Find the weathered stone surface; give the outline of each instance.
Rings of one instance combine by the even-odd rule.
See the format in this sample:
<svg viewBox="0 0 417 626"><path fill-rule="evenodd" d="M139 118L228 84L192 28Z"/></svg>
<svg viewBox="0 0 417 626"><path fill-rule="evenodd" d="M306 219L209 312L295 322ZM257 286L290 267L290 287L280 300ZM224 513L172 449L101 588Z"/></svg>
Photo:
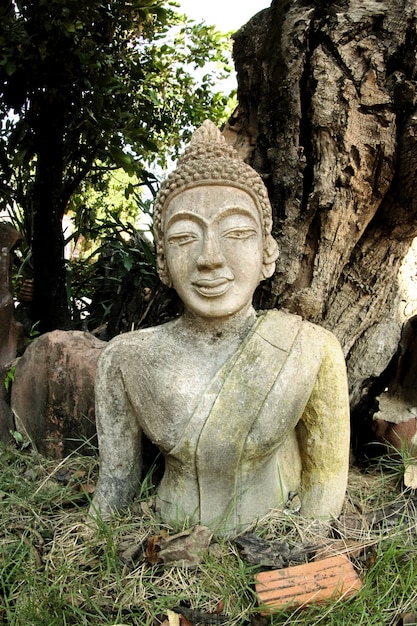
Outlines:
<svg viewBox="0 0 417 626"><path fill-rule="evenodd" d="M4 382L8 372L9 364L16 358L18 345L21 341L23 336L22 326L15 321L13 297L11 290L11 267L12 259L11 254L21 239L21 235L8 224L0 223L0 440L7 443L10 439L10 432L13 428L13 418L9 403L8 392L5 388Z"/></svg>
<svg viewBox="0 0 417 626"><path fill-rule="evenodd" d="M100 475L90 513L108 517L128 503L139 489L141 470L141 430L159 447L165 457L165 473L157 490L156 505L164 521L174 523L202 523L220 534L235 534L274 508L284 506L290 491L299 492L303 516L331 519L340 513L346 489L349 452L349 418L346 368L340 346L333 334L296 316L277 310L256 314L252 306L252 296L259 282L273 274L278 249L271 235L271 209L265 187L253 169L244 164L211 123L205 123L194 136L176 171L164 182L155 205L154 218L160 276L164 283L174 287L184 304L185 314L169 324L120 335L103 351L98 364L96 384L97 427L100 450Z"/></svg>
<svg viewBox="0 0 417 626"><path fill-rule="evenodd" d="M18 362L13 383L11 404L15 416L17 429L26 431L39 451L53 458L61 458L84 444L81 451L88 454L91 450L90 445L96 446L95 431L94 382L97 359L106 344L88 333L77 331L53 331L35 339Z"/></svg>
<svg viewBox="0 0 417 626"><path fill-rule="evenodd" d="M406 322L402 331L396 358L396 366L391 380L386 391L377 398L379 406L378 411L373 415L375 432L378 440L388 445L391 449L415 454L417 450L416 418L417 414L417 316L413 316Z"/></svg>
<svg viewBox="0 0 417 626"><path fill-rule="evenodd" d="M379 411L374 416L374 430L378 441L388 446L390 451L404 452L409 451L416 451L417 447L416 426L417 407L411 409L403 402L387 394L378 398L380 405Z"/></svg>

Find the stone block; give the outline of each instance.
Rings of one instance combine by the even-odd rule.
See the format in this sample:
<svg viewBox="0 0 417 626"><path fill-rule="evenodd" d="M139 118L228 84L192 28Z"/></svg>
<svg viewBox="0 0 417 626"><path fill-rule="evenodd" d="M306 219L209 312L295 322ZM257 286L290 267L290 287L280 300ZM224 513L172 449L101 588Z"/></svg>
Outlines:
<svg viewBox="0 0 417 626"><path fill-rule="evenodd" d="M62 458L79 447L81 452L88 453L97 445L95 421L94 385L97 360L106 343L85 332L77 331L54 331L41 336L33 341L17 364L12 390L11 405L15 418L17 430L27 433L39 452L56 459Z"/></svg>

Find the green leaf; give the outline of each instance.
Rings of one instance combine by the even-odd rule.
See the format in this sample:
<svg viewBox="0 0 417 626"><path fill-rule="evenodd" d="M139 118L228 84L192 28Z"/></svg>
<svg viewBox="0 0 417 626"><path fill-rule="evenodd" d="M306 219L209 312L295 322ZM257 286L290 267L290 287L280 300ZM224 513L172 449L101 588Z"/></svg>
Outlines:
<svg viewBox="0 0 417 626"><path fill-rule="evenodd" d="M7 373L4 380L4 384L6 391L10 391L11 386L15 379L15 372L16 368L17 367L13 366L7 371Z"/></svg>
<svg viewBox="0 0 417 626"><path fill-rule="evenodd" d="M126 270L129 271L130 271L133 266L134 262L133 258L129 256L125 256L123 260L123 264Z"/></svg>
<svg viewBox="0 0 417 626"><path fill-rule="evenodd" d="M6 73L8 76L12 76L16 71L16 63L13 61L7 61L5 65L5 69Z"/></svg>
<svg viewBox="0 0 417 626"><path fill-rule="evenodd" d="M23 215L26 257L19 270L27 277L35 268L46 276L51 276L51 268L62 268L61 274L40 301L48 300L50 310L61 307L72 290L63 267L63 237L58 228L51 230L65 210L71 211L76 230L73 241L84 238L85 246L99 246L107 235L97 227L98 217L104 214L104 207L116 215L123 215L134 221L142 210L137 201L145 184L154 196L158 180L148 175L149 169L165 166L192 129L208 117L219 123L227 119L228 113L212 88L221 74L227 74L224 59L230 64L230 41L210 27L189 22L173 10L173 4L162 0L113 0L109 2L87 2L83 0L41 0L26 2L9 2L1 15L1 35L0 69L2 80L0 99L2 148L0 154L3 184L0 196L0 207ZM125 179L117 192L112 188L110 198L107 172L116 171L131 178L132 188ZM198 76L193 72L196 65L206 68ZM116 233L111 229L107 233L120 238L121 229ZM43 242L49 236L48 253Z"/></svg>

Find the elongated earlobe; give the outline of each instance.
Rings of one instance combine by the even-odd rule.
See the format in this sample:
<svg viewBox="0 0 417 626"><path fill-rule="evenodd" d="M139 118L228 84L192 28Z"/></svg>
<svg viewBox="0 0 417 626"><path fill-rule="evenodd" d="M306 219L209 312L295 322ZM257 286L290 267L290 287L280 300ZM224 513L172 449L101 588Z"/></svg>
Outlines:
<svg viewBox="0 0 417 626"><path fill-rule="evenodd" d="M165 251L164 246L160 241L157 246L157 252L156 250L157 258L157 268L158 274L162 283L168 287L172 288L172 281L169 273L165 255Z"/></svg>
<svg viewBox="0 0 417 626"><path fill-rule="evenodd" d="M279 256L279 252L278 245L274 238L269 234L265 242L263 258L263 264L261 276L262 276L261 281L271 277L275 271L276 265L276 261Z"/></svg>

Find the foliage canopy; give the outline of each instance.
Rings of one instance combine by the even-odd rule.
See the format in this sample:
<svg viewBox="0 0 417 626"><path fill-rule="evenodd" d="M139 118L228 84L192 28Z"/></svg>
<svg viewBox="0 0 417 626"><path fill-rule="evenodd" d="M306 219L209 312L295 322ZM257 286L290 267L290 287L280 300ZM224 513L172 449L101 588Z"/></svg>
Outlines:
<svg viewBox="0 0 417 626"><path fill-rule="evenodd" d="M156 181L148 171L148 164L156 159L162 164L194 127L207 116L218 122L224 114L227 98L213 89L219 66L227 74L227 39L210 26L189 22L174 12L173 6L163 0L58 0L8 0L0 8L0 111L2 118L0 141L0 209L20 208L23 212L33 257L35 286L33 318L41 321L41 330L70 326L66 290L65 267L63 252L62 217L83 181L98 186L106 169L121 167L145 184L151 185Z"/></svg>

